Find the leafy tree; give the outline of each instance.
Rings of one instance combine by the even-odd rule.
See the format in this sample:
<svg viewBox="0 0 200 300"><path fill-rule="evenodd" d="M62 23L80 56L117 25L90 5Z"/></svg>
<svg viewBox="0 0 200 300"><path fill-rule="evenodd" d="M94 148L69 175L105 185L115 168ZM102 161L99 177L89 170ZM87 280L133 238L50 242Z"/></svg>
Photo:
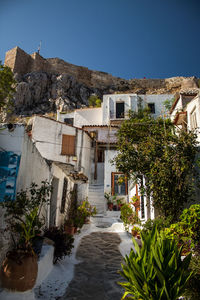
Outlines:
<svg viewBox="0 0 200 300"><path fill-rule="evenodd" d="M2 65L1 60L0 63L0 112L2 109L6 109L9 110L12 106L12 98L15 91L15 84L16 82L13 76L13 74L10 68Z"/></svg>
<svg viewBox="0 0 200 300"><path fill-rule="evenodd" d="M180 213L183 208L183 204L189 200L193 192L195 171L195 157L197 152L196 141L196 135L191 132L180 131L178 135L175 132L174 127L170 120L164 120L160 118L154 119L145 111L140 110L137 114L133 112L130 113L130 119L123 122L118 132L118 154L114 161L119 171L125 173L129 178L134 177L141 185L141 175L145 176L145 184L142 188L142 192L146 194L148 198L151 196L153 197L153 205L160 213L166 217L171 216L174 221L177 220Z"/></svg>
<svg viewBox="0 0 200 300"><path fill-rule="evenodd" d="M89 104L89 106L96 107L101 107L101 99L96 95L91 95L88 100Z"/></svg>

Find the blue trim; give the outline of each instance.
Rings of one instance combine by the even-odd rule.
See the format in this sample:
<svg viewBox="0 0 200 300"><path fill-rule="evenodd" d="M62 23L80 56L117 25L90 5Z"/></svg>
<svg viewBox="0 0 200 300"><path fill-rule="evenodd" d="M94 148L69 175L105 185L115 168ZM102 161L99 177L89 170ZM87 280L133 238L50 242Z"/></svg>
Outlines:
<svg viewBox="0 0 200 300"><path fill-rule="evenodd" d="M16 192L16 184L17 178L20 162L21 155L18 155L17 153L10 151L0 151L0 202L3 202L8 196L10 200L15 200Z"/></svg>

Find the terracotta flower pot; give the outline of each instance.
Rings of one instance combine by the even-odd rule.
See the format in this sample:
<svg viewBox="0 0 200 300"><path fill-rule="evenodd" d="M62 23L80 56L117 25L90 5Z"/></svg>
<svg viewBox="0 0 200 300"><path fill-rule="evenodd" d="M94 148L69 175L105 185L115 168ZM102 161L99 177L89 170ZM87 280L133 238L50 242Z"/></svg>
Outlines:
<svg viewBox="0 0 200 300"><path fill-rule="evenodd" d="M109 203L108 206L108 210L112 211L113 209L113 203Z"/></svg>
<svg viewBox="0 0 200 300"><path fill-rule="evenodd" d="M38 270L38 268L37 257L30 254L24 254L19 260L12 258L8 256L3 262L1 267L1 271L0 275L1 279L2 287L11 290L15 290L21 292L28 291L26 290L31 290L34 286L36 281Z"/></svg>
<svg viewBox="0 0 200 300"><path fill-rule="evenodd" d="M138 233L138 231L134 230L132 230L131 234L132 232L132 236L136 237Z"/></svg>
<svg viewBox="0 0 200 300"><path fill-rule="evenodd" d="M132 204L136 207L139 207L140 205L140 200L136 201Z"/></svg>
<svg viewBox="0 0 200 300"><path fill-rule="evenodd" d="M66 225L65 226L65 232L71 235L74 235L77 231L77 227Z"/></svg>

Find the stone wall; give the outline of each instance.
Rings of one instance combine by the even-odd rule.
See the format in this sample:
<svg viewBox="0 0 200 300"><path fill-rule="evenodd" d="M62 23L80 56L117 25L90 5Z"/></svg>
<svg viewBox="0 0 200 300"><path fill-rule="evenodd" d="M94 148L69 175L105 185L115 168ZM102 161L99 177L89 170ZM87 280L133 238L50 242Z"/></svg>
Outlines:
<svg viewBox="0 0 200 300"><path fill-rule="evenodd" d="M46 59L42 57L39 53L35 52L30 55L18 47L16 47L6 52L5 65L9 66L13 71L14 73L23 74L41 71L49 73L61 74L66 73L71 76L73 76L76 80L85 84L86 85L99 87L112 85L114 83L119 83L120 79L111 75L107 73L96 71L89 70L87 67L78 66L68 63L61 59L57 58L52 58Z"/></svg>
<svg viewBox="0 0 200 300"><path fill-rule="evenodd" d="M133 79L127 80L113 76L110 74L104 72L89 70L88 68L71 64L61 59L57 58L52 58L44 59L40 54L36 52L30 55L28 54L18 47L15 47L6 53L5 61L5 65L9 66L13 71L15 73L24 74L32 72L41 72L41 71L49 73L60 74L66 73L67 74L74 77L77 81L91 88L91 87L100 89L113 88L113 91L119 90L120 91L128 91L130 94L130 91L138 93L174 93L183 88L194 88L198 87L198 80L194 77L184 78L186 77L175 77L164 79Z"/></svg>
<svg viewBox="0 0 200 300"><path fill-rule="evenodd" d="M16 47L6 52L5 62L4 64L8 66L12 69L14 73L18 73L23 74L30 72L30 69L33 63L33 58L21 49L18 47Z"/></svg>

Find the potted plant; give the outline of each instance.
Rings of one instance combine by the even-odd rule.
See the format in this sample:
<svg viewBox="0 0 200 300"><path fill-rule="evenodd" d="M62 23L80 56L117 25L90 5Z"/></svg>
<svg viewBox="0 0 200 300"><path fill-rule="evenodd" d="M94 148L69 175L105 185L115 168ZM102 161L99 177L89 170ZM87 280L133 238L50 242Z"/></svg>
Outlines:
<svg viewBox="0 0 200 300"><path fill-rule="evenodd" d="M76 233L78 229L79 233L80 231L80 230L83 226L85 223L89 222L89 218L90 216L94 216L96 213L96 207L92 207L88 201L86 200L76 207L73 203L71 206L69 213L68 219L65 220L64 226L67 233L72 234Z"/></svg>
<svg viewBox="0 0 200 300"><path fill-rule="evenodd" d="M119 210L121 210L121 206L122 207L124 203L123 202L123 198L120 198L116 200L117 204L118 211Z"/></svg>
<svg viewBox="0 0 200 300"><path fill-rule="evenodd" d="M74 244L74 239L71 234L67 234L63 227L57 228L59 227L52 227L48 228L45 228L44 231L44 237L46 237L50 239L54 242L54 257L53 262L54 264L59 260L63 259L66 255L70 255L73 247L74 247L73 242Z"/></svg>
<svg viewBox="0 0 200 300"><path fill-rule="evenodd" d="M131 199L131 203L136 207L140 206L140 201L138 197L137 196L133 196Z"/></svg>
<svg viewBox="0 0 200 300"><path fill-rule="evenodd" d="M113 203L110 199L107 203L108 207L108 210L112 211L113 209Z"/></svg>
<svg viewBox="0 0 200 300"><path fill-rule="evenodd" d="M76 219L78 223L79 226L77 227L81 228L83 225L84 224L89 222L89 219L90 217L95 215L96 213L96 207L92 207L90 203L86 200L85 200L78 206Z"/></svg>
<svg viewBox="0 0 200 300"><path fill-rule="evenodd" d="M113 202L112 202L110 193L106 193L105 191L104 196L106 198L107 202L108 210L112 211L113 209Z"/></svg>
<svg viewBox="0 0 200 300"><path fill-rule="evenodd" d="M13 246L12 250L8 251L5 259L2 264L0 275L1 277L2 287L12 290L21 291L21 292L32 289L36 281L38 268L37 257L33 249L33 241L40 232L45 220L40 217L42 205L49 202L48 198L51 188L47 182L42 182L42 186L39 188L33 182L29 190L22 191L18 193L15 200L6 199L1 205L6 209L5 218L8 225L7 229L11 234L13 242Z"/></svg>
<svg viewBox="0 0 200 300"><path fill-rule="evenodd" d="M77 232L77 225L75 221L76 220L69 219L67 220L65 220L64 225L65 232L68 234L73 235Z"/></svg>
<svg viewBox="0 0 200 300"><path fill-rule="evenodd" d="M118 210L117 201L117 197L115 194L112 198L113 204L113 210L116 211Z"/></svg>
<svg viewBox="0 0 200 300"><path fill-rule="evenodd" d="M137 238L140 239L140 235L141 229L137 226L133 226L133 228L131 230L132 235Z"/></svg>
<svg viewBox="0 0 200 300"><path fill-rule="evenodd" d="M66 232L67 233L73 235L77 232L77 222L76 218L77 214L77 207L76 194L74 190L73 189L70 193L70 199L66 213L66 217L64 221L64 228Z"/></svg>

